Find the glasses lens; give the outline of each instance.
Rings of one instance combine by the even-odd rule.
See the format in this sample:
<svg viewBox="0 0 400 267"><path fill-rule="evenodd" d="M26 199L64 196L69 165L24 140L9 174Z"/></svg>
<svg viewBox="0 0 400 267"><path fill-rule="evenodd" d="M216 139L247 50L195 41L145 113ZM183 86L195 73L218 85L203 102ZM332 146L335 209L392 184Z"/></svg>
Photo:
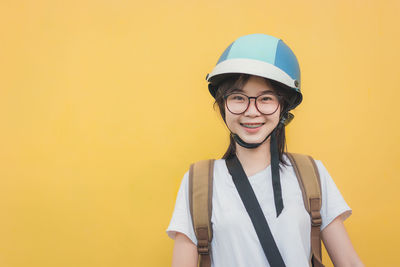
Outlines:
<svg viewBox="0 0 400 267"><path fill-rule="evenodd" d="M230 112L237 114L244 112L247 108L248 104L248 100L247 96L244 95L239 93L235 93L229 95L226 100L227 108L228 108Z"/></svg>
<svg viewBox="0 0 400 267"><path fill-rule="evenodd" d="M275 112L279 105L279 100L277 95L268 93L270 94L264 94L259 96L256 101L258 110L262 113L265 114L271 114Z"/></svg>

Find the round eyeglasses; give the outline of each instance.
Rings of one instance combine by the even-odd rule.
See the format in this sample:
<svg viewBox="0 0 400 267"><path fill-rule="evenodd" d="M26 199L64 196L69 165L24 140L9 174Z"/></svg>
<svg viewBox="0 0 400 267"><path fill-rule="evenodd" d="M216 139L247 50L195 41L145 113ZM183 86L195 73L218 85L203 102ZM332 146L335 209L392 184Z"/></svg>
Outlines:
<svg viewBox="0 0 400 267"><path fill-rule="evenodd" d="M268 115L275 113L279 106L281 96L271 92L269 93L265 93L256 97L250 97L244 94L240 93L231 93L224 96L226 103L227 109L232 113L238 115L244 113L248 108L250 104L250 99L255 99L255 107L261 114Z"/></svg>

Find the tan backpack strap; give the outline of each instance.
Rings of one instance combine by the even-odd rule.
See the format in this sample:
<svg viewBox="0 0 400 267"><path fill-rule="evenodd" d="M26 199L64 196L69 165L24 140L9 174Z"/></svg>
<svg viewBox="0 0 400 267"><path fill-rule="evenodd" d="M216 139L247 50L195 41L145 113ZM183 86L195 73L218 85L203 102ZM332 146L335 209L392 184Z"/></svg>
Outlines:
<svg viewBox="0 0 400 267"><path fill-rule="evenodd" d="M210 160L205 160L197 162L191 165L189 171L189 198L190 210L192 218L193 226L196 236L198 242L197 246L199 255L199 267L211 267L211 260L210 255L211 251L212 229L211 221L212 209L212 199L213 177L214 159Z"/></svg>
<svg viewBox="0 0 400 267"><path fill-rule="evenodd" d="M322 220L320 212L322 200L321 199L321 190L320 179L318 169L313 158L311 156L292 153L286 153L291 162L297 177L303 196L304 205L311 218L311 259L313 267L323 267L322 261L321 250L320 227L322 223Z"/></svg>

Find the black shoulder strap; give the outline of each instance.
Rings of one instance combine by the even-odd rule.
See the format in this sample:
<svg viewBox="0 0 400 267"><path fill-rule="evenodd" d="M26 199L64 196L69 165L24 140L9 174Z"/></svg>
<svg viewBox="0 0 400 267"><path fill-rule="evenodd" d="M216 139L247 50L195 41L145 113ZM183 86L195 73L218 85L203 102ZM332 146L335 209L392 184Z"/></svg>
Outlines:
<svg viewBox="0 0 400 267"><path fill-rule="evenodd" d="M269 227L266 219L258 202L254 192L248 179L239 161L236 156L226 160L226 164L231 175L234 183L245 207L250 217L260 242L268 261L270 266L277 267L285 267L285 264L275 242Z"/></svg>

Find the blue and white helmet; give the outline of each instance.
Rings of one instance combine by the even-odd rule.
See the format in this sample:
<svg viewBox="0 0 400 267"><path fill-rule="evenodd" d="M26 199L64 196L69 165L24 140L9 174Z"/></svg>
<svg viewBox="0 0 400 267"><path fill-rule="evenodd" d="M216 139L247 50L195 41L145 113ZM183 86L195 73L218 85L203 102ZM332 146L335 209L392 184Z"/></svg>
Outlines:
<svg viewBox="0 0 400 267"><path fill-rule="evenodd" d="M214 98L219 82L231 74L249 74L264 77L273 80L282 84L286 87L293 90L293 100L290 104L290 109L295 108L302 100L302 95L300 89L301 85L299 64L296 57L292 51L282 40L266 34L251 34L240 37L228 46L222 54L212 72L207 75L206 79L209 83L208 88Z"/></svg>

